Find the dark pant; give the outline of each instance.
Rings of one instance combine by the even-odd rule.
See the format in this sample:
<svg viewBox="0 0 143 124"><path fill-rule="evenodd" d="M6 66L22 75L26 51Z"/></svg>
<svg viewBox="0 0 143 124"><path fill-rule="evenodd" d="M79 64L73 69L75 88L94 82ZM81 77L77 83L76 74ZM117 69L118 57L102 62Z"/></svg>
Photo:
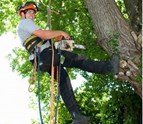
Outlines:
<svg viewBox="0 0 143 124"><path fill-rule="evenodd" d="M89 72L103 74L110 73L112 67L111 66L110 61L95 61L88 59L87 60L84 56L80 55L70 52L65 51L61 51L61 55L65 57L65 60L63 64L61 64L60 77L60 93L65 104L70 113L75 112L79 112L79 107L75 99L74 92L73 94L73 89L71 84L70 79L65 69L63 68L66 67L68 68L75 67ZM40 53L40 59L43 64L40 66L40 70L48 73L51 74L51 70L52 56L52 52L51 48L47 48L49 49L46 49ZM54 59L54 65L55 67L59 65L60 61L59 56L60 55L57 50L55 50Z"/></svg>

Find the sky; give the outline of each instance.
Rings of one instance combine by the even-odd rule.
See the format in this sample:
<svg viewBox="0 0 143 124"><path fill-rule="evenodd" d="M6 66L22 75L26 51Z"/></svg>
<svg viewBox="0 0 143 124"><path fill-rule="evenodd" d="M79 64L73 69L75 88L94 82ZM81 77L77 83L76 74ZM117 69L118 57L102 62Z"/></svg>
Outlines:
<svg viewBox="0 0 143 124"><path fill-rule="evenodd" d="M37 106L37 110L34 110L28 106L31 104L29 96L30 97L31 95L36 101L37 99L34 94L35 93L31 93L28 91L28 87L29 85L27 79L22 79L22 77L15 72L13 72L9 62L7 58L5 57L10 53L11 53L13 48L16 47L22 47L18 38L11 33L7 33L1 36L0 37L0 52L1 50L0 57L0 100L0 124L31 124L31 119L34 118L39 118L38 105ZM81 85L78 83L83 81L84 80L80 78L80 81L72 81L73 86L74 88Z"/></svg>
<svg viewBox="0 0 143 124"><path fill-rule="evenodd" d="M14 37L11 33L7 33L7 34L1 36L0 39L0 52L1 50L0 57L0 99L0 124L31 124L30 121L33 117L37 116L35 111L30 108L29 107L30 101L29 97L34 94L28 92L28 83L26 79L22 79L22 77L15 72L14 71L13 73L8 60L6 57L9 53L11 53L13 48L16 47L21 47L19 40Z"/></svg>

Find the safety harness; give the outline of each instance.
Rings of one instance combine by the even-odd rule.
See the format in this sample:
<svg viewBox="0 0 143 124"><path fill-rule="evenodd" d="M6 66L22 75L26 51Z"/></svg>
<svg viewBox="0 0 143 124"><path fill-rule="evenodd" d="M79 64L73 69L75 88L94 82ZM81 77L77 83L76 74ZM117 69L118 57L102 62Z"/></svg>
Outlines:
<svg viewBox="0 0 143 124"><path fill-rule="evenodd" d="M34 35L32 35L24 41L23 45L29 53L34 53L35 47L38 46L40 47L43 43L43 40L40 38Z"/></svg>

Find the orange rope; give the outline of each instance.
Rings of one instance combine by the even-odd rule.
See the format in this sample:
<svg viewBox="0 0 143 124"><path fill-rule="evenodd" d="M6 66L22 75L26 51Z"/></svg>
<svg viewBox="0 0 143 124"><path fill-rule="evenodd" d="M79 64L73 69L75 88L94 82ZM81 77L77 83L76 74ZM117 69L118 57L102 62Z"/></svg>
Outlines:
<svg viewBox="0 0 143 124"><path fill-rule="evenodd" d="M49 0L48 6L48 10L47 15L48 13L48 21L47 25L49 28L50 31L51 29L51 7L50 9L51 4L51 0Z"/></svg>
<svg viewBox="0 0 143 124"><path fill-rule="evenodd" d="M57 76L56 80L57 78L56 84L56 89L57 87L56 91L57 98L59 94L59 72L58 74L59 70L57 65L57 73L56 71L57 75ZM59 120L58 113L58 107L57 110L57 116L56 119L57 117L56 122L58 124L58 118ZM58 100L58 98L56 99Z"/></svg>
<svg viewBox="0 0 143 124"><path fill-rule="evenodd" d="M53 43L51 43L52 47L52 58L51 73L51 85L50 90L51 94L50 105L50 124L54 124L54 50ZM48 5L48 21L47 25L49 28L50 31L51 29L51 7L50 9L51 5L51 0L47 1L49 2Z"/></svg>
<svg viewBox="0 0 143 124"><path fill-rule="evenodd" d="M50 106L50 124L55 124L54 121L55 110L53 109L55 109L54 102L54 77L55 75L54 68L55 70L54 65L54 45L51 41L52 51L52 58L51 73L51 85L50 89L51 93ZM51 29L51 11L52 13L51 6L51 0L47 1L49 2L48 5L48 14L47 12L48 16L48 21L47 25L49 28L50 31ZM58 91L59 93L58 88L58 79L59 81L58 76L58 66L57 68L57 85L56 83L57 87L57 92L56 90L57 93L57 97L58 95ZM57 112L57 118L56 116L57 120L56 118L56 124L58 124L58 110Z"/></svg>
<svg viewBox="0 0 143 124"><path fill-rule="evenodd" d="M50 116L50 124L54 124L54 52L53 43L52 45L52 62L51 75L51 90L50 88L51 94L50 107L50 113L51 111Z"/></svg>
<svg viewBox="0 0 143 124"><path fill-rule="evenodd" d="M36 86L36 80L37 80L36 76L37 62L36 55L36 51L34 54L34 60L33 71L31 76L29 80L29 85L28 90L29 92L33 92L35 90ZM32 85L34 85L33 89L32 86Z"/></svg>

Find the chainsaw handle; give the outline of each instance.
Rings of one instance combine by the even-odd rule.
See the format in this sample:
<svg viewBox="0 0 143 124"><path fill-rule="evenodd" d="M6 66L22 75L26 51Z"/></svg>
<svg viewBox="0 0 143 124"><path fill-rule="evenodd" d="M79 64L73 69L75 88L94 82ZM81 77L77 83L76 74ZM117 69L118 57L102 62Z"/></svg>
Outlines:
<svg viewBox="0 0 143 124"><path fill-rule="evenodd" d="M60 35L62 36L58 36L56 39L57 43L58 42L62 40L66 40L64 37L65 36ZM69 39L68 40L72 40L72 37Z"/></svg>
<svg viewBox="0 0 143 124"><path fill-rule="evenodd" d="M64 37L61 35L62 36L58 36L56 39L57 42L62 41L60 40L64 40Z"/></svg>

